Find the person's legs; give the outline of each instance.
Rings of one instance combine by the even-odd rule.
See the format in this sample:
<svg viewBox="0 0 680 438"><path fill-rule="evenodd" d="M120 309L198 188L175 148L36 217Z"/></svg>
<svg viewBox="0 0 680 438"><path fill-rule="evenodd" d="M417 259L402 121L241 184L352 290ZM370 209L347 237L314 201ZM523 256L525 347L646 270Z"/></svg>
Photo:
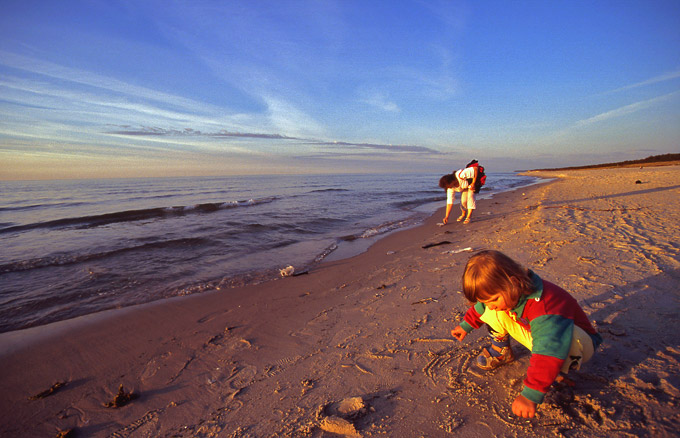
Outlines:
<svg viewBox="0 0 680 438"><path fill-rule="evenodd" d="M466 215L464 223L470 223L472 211L476 208L476 204L474 194L474 192L469 190L464 190L461 194L461 210L465 205Z"/></svg>
<svg viewBox="0 0 680 438"><path fill-rule="evenodd" d="M467 206L467 200L465 194L465 192L461 192L461 200L460 204L461 214L457 219L458 223L459 222L466 218L467 213L467 209L466 204Z"/></svg>
<svg viewBox="0 0 680 438"><path fill-rule="evenodd" d="M476 208L476 196L473 190L468 190L467 207L470 210L475 210Z"/></svg>

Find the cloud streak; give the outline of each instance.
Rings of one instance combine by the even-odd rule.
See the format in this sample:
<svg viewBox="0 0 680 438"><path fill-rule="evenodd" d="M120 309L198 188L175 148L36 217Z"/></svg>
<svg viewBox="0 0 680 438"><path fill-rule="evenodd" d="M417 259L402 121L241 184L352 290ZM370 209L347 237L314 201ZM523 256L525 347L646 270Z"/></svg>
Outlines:
<svg viewBox="0 0 680 438"><path fill-rule="evenodd" d="M408 145L393 145L366 143L333 142L319 142L314 144L325 146L349 147L361 149L379 150L383 151L398 152L406 152L432 154L440 154L441 152L424 146Z"/></svg>
<svg viewBox="0 0 680 438"><path fill-rule="evenodd" d="M253 133L231 132L223 130L216 132L204 132L190 128L186 128L182 130L174 129L168 129L156 127L143 127L136 129L130 129L126 125L119 130L108 131L104 133L107 134L129 136L154 136L163 137L167 136L172 137L201 137L224 138L251 138L277 140L304 140L299 138L286 136L279 134Z"/></svg>
<svg viewBox="0 0 680 438"><path fill-rule="evenodd" d="M277 141L285 141L289 140L308 145L327 147L379 151L397 153L440 154L441 152L428 147L415 145L399 145L372 143L359 143L339 141L323 141L309 138L295 137L277 134L239 132L232 132L225 130L214 132L206 132L189 128L181 129L169 129L157 127L148 127L132 128L128 126L121 126L120 129L106 131L104 134L137 137L199 137L219 139L224 138L234 138L255 139Z"/></svg>
<svg viewBox="0 0 680 438"><path fill-rule="evenodd" d="M40 60L0 50L0 65L60 80L105 90L127 96L135 96L175 107L189 109L195 112L206 113L214 111L218 108L190 99L184 98L143 87L133 85L117 79L85 71L67 67L47 61Z"/></svg>
<svg viewBox="0 0 680 438"><path fill-rule="evenodd" d="M586 119L580 120L575 123L575 127L583 127L631 114L650 107L664 101L671 99L676 96L680 95L680 91L676 91L665 95L627 105L613 110L608 111Z"/></svg>
<svg viewBox="0 0 680 438"><path fill-rule="evenodd" d="M680 70L677 71L666 73L647 80L636 83L613 90L610 92L613 93L623 91L654 84L680 78Z"/></svg>
<svg viewBox="0 0 680 438"><path fill-rule="evenodd" d="M0 132L13 137L36 138L36 131L42 132L44 140L86 141L81 138L105 134L110 134L150 139L154 137L174 137L251 138L276 140L305 139L311 135L317 138L325 130L315 120L285 100L268 96L264 100L264 112L236 113L224 108L134 85L104 76L0 50L0 66L12 72L18 70L38 76L32 77L7 74L0 78L0 89L5 105L0 106L0 112L12 117L0 122ZM157 128L163 126L193 126L184 130ZM100 126L117 126L123 129L102 132ZM130 122L138 122L144 128L130 129ZM268 134L260 131L272 131L278 128L283 134Z"/></svg>

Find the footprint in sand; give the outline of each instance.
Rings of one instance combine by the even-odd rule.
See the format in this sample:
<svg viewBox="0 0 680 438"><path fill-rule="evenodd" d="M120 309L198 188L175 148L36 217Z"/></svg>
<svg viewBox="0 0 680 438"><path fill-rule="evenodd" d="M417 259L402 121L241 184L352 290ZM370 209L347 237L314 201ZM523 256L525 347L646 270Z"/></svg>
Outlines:
<svg viewBox="0 0 680 438"><path fill-rule="evenodd" d="M242 389L248 386L253 382L255 377L257 373L256 367L251 365L246 365L238 371L231 379L229 383L232 388L237 390Z"/></svg>
<svg viewBox="0 0 680 438"><path fill-rule="evenodd" d="M158 417L159 411L155 410L146 413L145 415L134 422L115 432L110 435L111 438L147 437L158 436L159 432L159 419Z"/></svg>
<svg viewBox="0 0 680 438"><path fill-rule="evenodd" d="M145 368L140 376L142 381L146 381L154 376L158 371L160 367L157 363L157 362L156 358L152 358L146 365Z"/></svg>

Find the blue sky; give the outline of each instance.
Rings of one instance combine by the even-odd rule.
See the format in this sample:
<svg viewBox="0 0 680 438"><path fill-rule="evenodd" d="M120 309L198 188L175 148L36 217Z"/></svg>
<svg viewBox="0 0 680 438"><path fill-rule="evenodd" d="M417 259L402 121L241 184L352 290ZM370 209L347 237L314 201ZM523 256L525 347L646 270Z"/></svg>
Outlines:
<svg viewBox="0 0 680 438"><path fill-rule="evenodd" d="M477 157L490 172L616 161L680 151L680 3L676 1L392 1L316 0L302 1L4 0L0 5L0 179L354 172L447 172Z"/></svg>

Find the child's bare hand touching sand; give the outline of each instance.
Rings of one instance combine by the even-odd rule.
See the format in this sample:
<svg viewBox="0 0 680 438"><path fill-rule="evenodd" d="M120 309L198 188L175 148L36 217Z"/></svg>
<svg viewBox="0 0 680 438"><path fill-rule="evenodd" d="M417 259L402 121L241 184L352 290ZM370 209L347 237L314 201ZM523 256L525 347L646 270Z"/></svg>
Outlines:
<svg viewBox="0 0 680 438"><path fill-rule="evenodd" d="M451 330L451 335L458 340L461 341L464 339L467 334L467 333L460 325Z"/></svg>
<svg viewBox="0 0 680 438"><path fill-rule="evenodd" d="M537 404L523 396L519 395L512 404L512 412L516 415L520 417L527 418L532 418L535 416L536 408ZM451 335L458 340L461 341L466 337L467 333L459 324L451 331Z"/></svg>

